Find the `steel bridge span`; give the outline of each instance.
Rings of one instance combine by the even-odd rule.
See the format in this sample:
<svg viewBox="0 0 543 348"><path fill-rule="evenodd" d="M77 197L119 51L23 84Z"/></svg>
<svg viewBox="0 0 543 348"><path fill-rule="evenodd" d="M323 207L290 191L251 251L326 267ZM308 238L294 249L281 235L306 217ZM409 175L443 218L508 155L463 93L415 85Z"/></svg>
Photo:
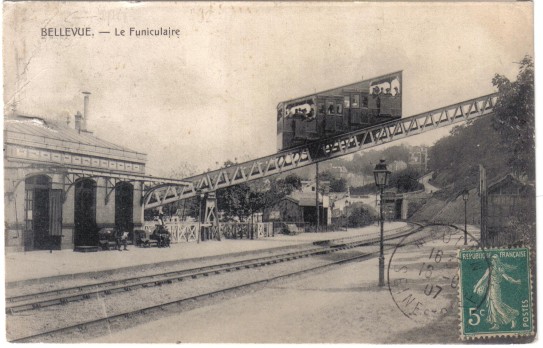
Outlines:
<svg viewBox="0 0 543 348"><path fill-rule="evenodd" d="M204 173L175 182L169 181L161 184L150 186L145 185L144 195L142 201L144 209L154 208L177 201L193 197L202 193L213 192L220 189L292 170L388 143L487 115L492 114L498 97L497 93L494 93L436 109L413 116L408 117L313 142L284 150L274 154L227 167Z"/></svg>

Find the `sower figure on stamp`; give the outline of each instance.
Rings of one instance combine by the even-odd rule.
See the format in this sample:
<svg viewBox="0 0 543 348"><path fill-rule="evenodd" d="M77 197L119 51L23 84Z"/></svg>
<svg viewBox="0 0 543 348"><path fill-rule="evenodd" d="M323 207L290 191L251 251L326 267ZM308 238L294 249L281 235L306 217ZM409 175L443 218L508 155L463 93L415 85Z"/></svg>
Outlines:
<svg viewBox="0 0 543 348"><path fill-rule="evenodd" d="M501 284L504 280L514 284L519 284L522 282L513 278L506 273L508 271L514 271L517 267L500 262L498 255L493 255L491 259L491 264L492 272L488 269L474 287L474 292L479 295L483 295L487 284L489 285L487 296L482 306L487 312L486 321L492 325L491 330L497 330L502 325L511 324L511 328L515 328L516 324L516 319L519 314L518 310L512 308L503 301L502 294Z"/></svg>

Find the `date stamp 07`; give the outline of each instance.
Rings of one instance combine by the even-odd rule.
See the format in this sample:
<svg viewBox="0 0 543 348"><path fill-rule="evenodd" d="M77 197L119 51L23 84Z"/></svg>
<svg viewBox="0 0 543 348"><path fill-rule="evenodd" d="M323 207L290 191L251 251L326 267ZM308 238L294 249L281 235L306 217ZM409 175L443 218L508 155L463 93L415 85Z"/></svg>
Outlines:
<svg viewBox="0 0 543 348"><path fill-rule="evenodd" d="M465 339L490 337L532 335L534 334L532 290L532 281L530 267L530 250L526 248L507 249L459 250L459 301L461 338Z"/></svg>

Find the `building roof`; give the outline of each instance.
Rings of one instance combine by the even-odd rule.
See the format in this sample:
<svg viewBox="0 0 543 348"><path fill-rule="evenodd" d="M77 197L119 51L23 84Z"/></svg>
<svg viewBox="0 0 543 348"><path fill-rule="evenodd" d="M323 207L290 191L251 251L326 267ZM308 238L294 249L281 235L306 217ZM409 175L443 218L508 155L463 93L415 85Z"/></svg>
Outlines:
<svg viewBox="0 0 543 348"><path fill-rule="evenodd" d="M401 75L403 71L398 71L387 74L379 76L369 79L341 86L307 95L295 98L289 100L283 101L278 104L278 108L283 104L291 103L303 99L309 98L316 95L336 95L340 94L343 90L356 91L364 91L368 92L370 87L371 86L384 80L387 80L394 77L399 77L401 80Z"/></svg>
<svg viewBox="0 0 543 348"><path fill-rule="evenodd" d="M101 139L86 131L79 131L57 123L49 122L37 117L19 115L15 117L5 118L4 122L5 136L4 142L19 145L51 149L70 152L87 153L95 156L128 159L138 162L146 162L146 154L137 152L116 144Z"/></svg>
<svg viewBox="0 0 543 348"><path fill-rule="evenodd" d="M500 190L501 188L509 186L509 187L528 188L533 188L531 184L527 182L523 182L510 173L506 175L498 178L488 183L487 189L489 193Z"/></svg>
<svg viewBox="0 0 543 348"><path fill-rule="evenodd" d="M283 200L287 200L293 202L291 203L299 204L299 201L296 199L290 196L287 196L282 199Z"/></svg>
<svg viewBox="0 0 543 348"><path fill-rule="evenodd" d="M315 192L304 192L296 191L290 194L291 197L298 201L299 206L311 206L315 207L316 196ZM323 204L322 203L322 194L319 193L319 203Z"/></svg>

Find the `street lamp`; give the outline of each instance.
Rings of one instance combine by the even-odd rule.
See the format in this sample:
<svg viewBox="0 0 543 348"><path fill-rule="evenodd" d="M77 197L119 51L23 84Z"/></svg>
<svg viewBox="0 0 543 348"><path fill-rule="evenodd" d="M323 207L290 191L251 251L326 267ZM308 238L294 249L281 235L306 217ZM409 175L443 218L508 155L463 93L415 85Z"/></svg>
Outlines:
<svg viewBox="0 0 543 348"><path fill-rule="evenodd" d="M380 248L379 261L379 286L381 287L385 286L384 281L384 232L383 199L384 188L388 185L388 179L391 172L387 170L387 168L384 158L375 167L374 172L374 176L376 185L380 190Z"/></svg>
<svg viewBox="0 0 543 348"><path fill-rule="evenodd" d="M467 245L467 202L469 198L469 192L466 188L462 193L462 197L464 201L465 211L465 215L464 234L464 245Z"/></svg>

